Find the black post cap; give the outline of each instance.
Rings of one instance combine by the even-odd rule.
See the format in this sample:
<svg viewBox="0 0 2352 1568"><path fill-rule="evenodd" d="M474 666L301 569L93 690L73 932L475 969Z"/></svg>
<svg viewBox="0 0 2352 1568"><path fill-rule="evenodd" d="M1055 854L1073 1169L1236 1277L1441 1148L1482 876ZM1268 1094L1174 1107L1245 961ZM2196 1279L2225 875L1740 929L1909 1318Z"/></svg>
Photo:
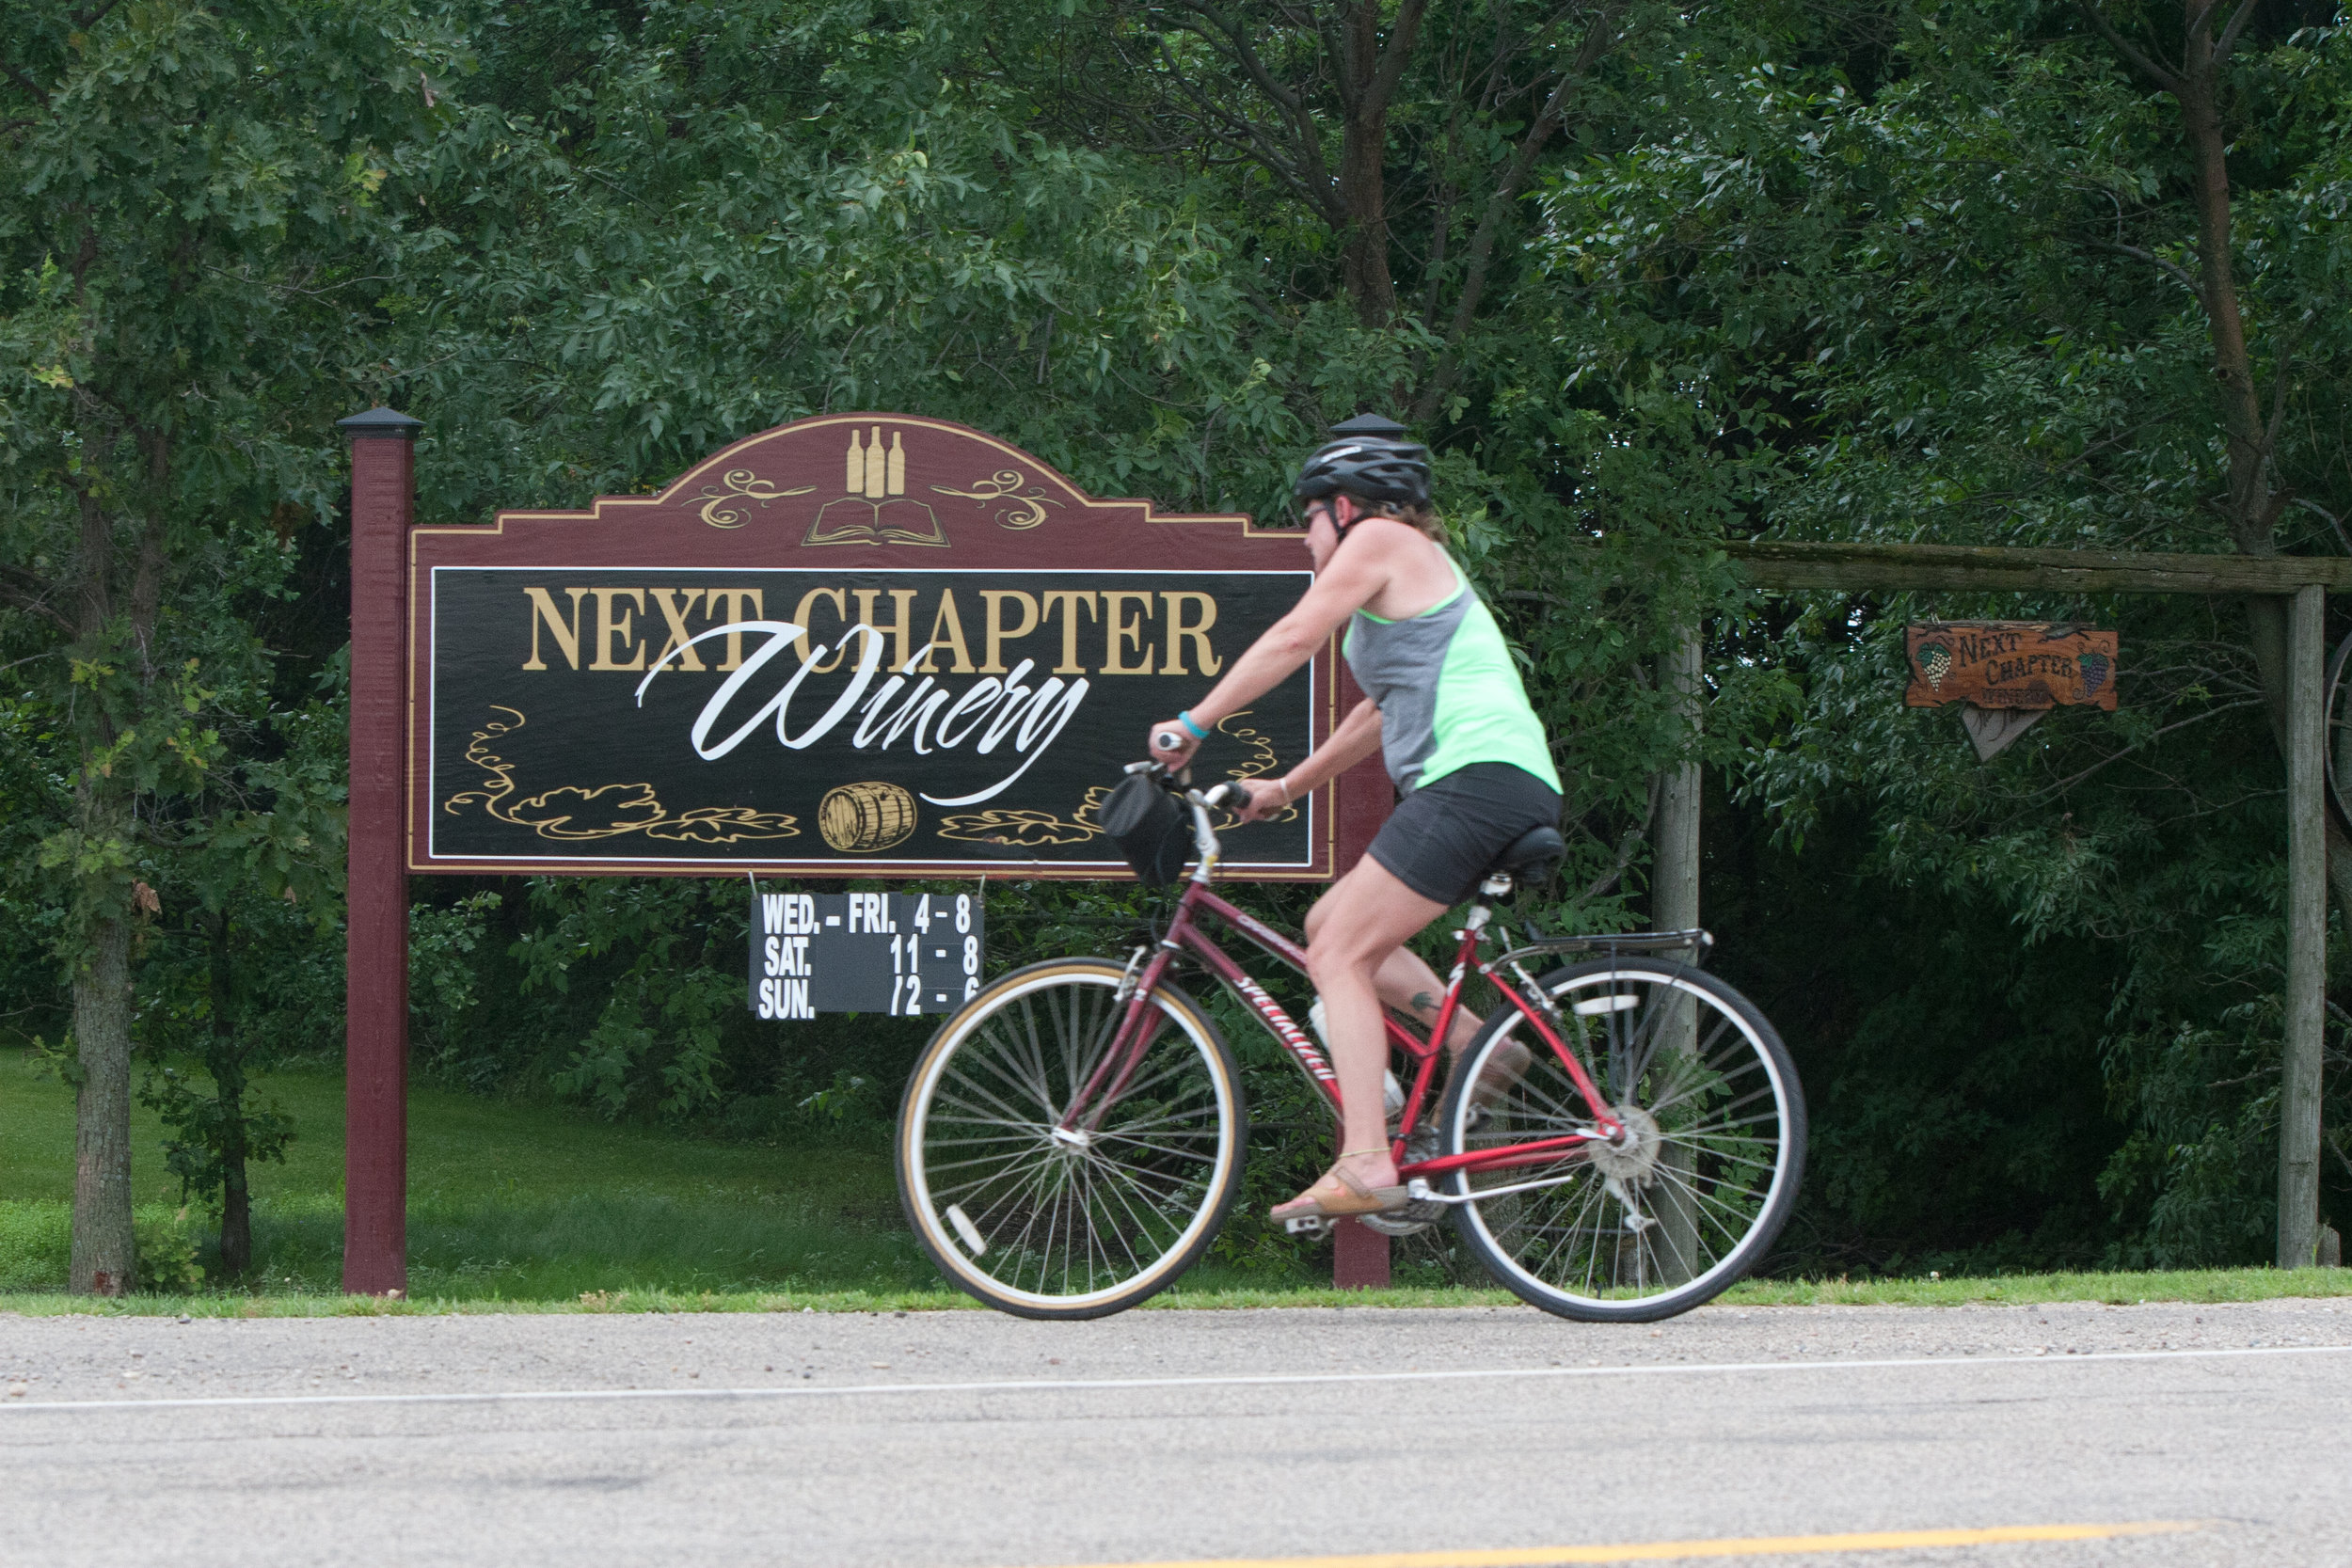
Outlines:
<svg viewBox="0 0 2352 1568"><path fill-rule="evenodd" d="M1407 436L1406 427L1384 417L1370 413L1364 413L1345 421L1332 425L1329 433L1333 437L1344 439L1354 437L1397 440Z"/></svg>
<svg viewBox="0 0 2352 1568"><path fill-rule="evenodd" d="M421 421L389 407L378 406L341 420L337 424L353 438L413 438L421 426Z"/></svg>

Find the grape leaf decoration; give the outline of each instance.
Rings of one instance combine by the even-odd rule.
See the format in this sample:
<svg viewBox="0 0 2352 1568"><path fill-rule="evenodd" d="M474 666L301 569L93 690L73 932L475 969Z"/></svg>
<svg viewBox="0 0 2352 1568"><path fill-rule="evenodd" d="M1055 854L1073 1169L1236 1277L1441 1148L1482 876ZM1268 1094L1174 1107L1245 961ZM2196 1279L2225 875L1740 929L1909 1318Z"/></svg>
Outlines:
<svg viewBox="0 0 2352 1568"><path fill-rule="evenodd" d="M1949 650L1941 643L1930 642L1919 647L1916 657L1919 670L1933 690L1940 692L1942 682L1950 672L1952 660Z"/></svg>
<svg viewBox="0 0 2352 1568"><path fill-rule="evenodd" d="M2077 667L2083 681L2083 692L2086 697L2092 696L2106 685L2111 672L2110 661L2103 653L2088 652L2078 657Z"/></svg>

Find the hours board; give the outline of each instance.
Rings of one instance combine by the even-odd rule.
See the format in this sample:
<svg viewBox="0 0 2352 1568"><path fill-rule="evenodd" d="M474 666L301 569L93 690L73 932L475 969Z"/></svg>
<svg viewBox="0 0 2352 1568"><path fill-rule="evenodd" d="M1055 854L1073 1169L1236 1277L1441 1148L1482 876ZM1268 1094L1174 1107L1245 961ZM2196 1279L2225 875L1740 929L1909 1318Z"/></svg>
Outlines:
<svg viewBox="0 0 2352 1568"><path fill-rule="evenodd" d="M984 959L984 901L974 893L758 893L750 939L750 1008L761 1019L804 1019L823 1013L867 1012L895 1016L943 1016L977 991Z"/></svg>

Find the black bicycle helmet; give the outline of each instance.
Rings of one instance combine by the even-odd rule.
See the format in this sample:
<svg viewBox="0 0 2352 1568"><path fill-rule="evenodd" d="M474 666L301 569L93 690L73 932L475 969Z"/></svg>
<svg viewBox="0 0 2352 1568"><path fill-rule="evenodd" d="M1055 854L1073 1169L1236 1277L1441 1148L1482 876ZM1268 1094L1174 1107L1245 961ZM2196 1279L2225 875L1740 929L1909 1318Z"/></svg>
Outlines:
<svg viewBox="0 0 2352 1568"><path fill-rule="evenodd" d="M1294 486L1294 502L1300 506L1342 492L1374 504L1426 506L1430 503L1431 468L1427 448L1399 439L1405 428L1374 416L1362 416L1331 428L1336 438L1309 456Z"/></svg>

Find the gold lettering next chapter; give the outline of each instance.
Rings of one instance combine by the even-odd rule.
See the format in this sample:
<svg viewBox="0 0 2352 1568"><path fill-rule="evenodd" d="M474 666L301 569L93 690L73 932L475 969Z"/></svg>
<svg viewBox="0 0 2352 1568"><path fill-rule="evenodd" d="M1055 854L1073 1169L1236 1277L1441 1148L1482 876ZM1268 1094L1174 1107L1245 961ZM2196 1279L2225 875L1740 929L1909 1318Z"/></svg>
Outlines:
<svg viewBox="0 0 2352 1568"><path fill-rule="evenodd" d="M919 589L843 587L808 588L791 611L791 624L808 629L794 646L804 657L809 638L834 650L812 667L819 674L839 667L841 638L858 625L888 641L884 668L899 672L927 645L912 673L1001 675L1025 657L1056 675L1218 675L1224 665L1211 640L1219 613L1214 594L1198 590L966 590L942 589L927 605ZM597 586L524 587L529 651L521 670L545 673L555 665L604 673L643 672L675 655L675 669L699 673L707 668L692 643L697 633L760 621L766 614L764 589ZM742 666L741 633L730 632L723 641L719 672L734 672Z"/></svg>

